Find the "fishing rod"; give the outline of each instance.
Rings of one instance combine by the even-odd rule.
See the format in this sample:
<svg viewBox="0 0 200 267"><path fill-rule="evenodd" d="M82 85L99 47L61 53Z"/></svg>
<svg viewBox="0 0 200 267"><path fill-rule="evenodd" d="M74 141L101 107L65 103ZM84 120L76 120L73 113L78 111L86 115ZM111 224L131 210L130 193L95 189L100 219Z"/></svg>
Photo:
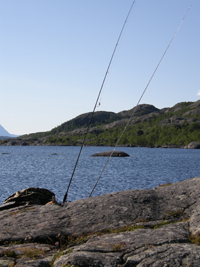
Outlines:
<svg viewBox="0 0 200 267"><path fill-rule="evenodd" d="M177 34L183 22L189 11L191 7L191 5L190 5L182 20L168 45L161 58L155 69L146 86L136 106L136 109L139 104L151 82L156 72L160 65L168 50ZM104 171L112 156L122 137L128 126L129 125L136 110L135 108L131 115L121 134L115 146L106 163L102 171L93 188L89 196L90 197L92 196L93 192L99 181Z"/></svg>
<svg viewBox="0 0 200 267"><path fill-rule="evenodd" d="M118 38L114 49L110 60L104 77L96 102L94 108L89 122L88 125L86 132L84 136L84 140L83 141L77 158L73 172L71 178L69 182L68 187L63 199L63 204L67 199L67 197L70 186L79 160L83 147L85 143L86 137L89 131L89 128L94 115L94 113L99 102L99 99L106 80L107 76L108 73L114 56L118 45L125 27L126 24L132 9L135 2L135 0L134 0L129 10L123 25Z"/></svg>

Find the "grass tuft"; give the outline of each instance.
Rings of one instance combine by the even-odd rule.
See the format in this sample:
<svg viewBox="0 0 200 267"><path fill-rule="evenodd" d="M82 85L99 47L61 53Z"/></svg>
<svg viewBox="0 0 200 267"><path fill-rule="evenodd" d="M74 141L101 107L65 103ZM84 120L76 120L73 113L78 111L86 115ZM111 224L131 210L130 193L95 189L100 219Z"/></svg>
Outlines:
<svg viewBox="0 0 200 267"><path fill-rule="evenodd" d="M13 258L16 258L17 255L16 255L15 251L11 250L7 250L6 252L5 250L5 256Z"/></svg>
<svg viewBox="0 0 200 267"><path fill-rule="evenodd" d="M191 234L188 238L189 241L193 244L200 245L200 232L195 233L197 234Z"/></svg>
<svg viewBox="0 0 200 267"><path fill-rule="evenodd" d="M168 186L173 184L171 183L165 183L167 184L163 184L159 185L159 187L163 187Z"/></svg>
<svg viewBox="0 0 200 267"><path fill-rule="evenodd" d="M177 210L175 211L168 211L166 215L165 215L163 219L167 219L171 218L178 219L185 214L186 214L184 210Z"/></svg>

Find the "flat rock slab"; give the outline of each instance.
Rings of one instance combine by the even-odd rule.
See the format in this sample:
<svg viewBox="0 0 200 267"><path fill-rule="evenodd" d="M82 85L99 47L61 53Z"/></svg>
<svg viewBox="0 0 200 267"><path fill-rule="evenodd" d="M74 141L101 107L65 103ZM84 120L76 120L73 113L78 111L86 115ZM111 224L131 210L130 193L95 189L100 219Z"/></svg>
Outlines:
<svg viewBox="0 0 200 267"><path fill-rule="evenodd" d="M132 232L126 232L118 234L112 234L91 238L87 243L74 247L71 253L65 252L67 253L54 262L54 266L57 267L64 266L64 264L70 264L76 266L86 266L87 262L89 266L115 266L117 267L122 266L126 267L133 266L184 266L182 262L189 264L185 266L199 266L200 247L195 245L189 244L186 237L188 233L187 227L183 222L178 224L170 225L155 230L145 229L139 229Z"/></svg>
<svg viewBox="0 0 200 267"><path fill-rule="evenodd" d="M0 211L0 220L1 224L0 231L0 257L5 263L9 260L6 256L5 249L10 248L14 242L21 242L25 246L29 246L28 241L35 245L38 250L42 250L38 243L52 243L52 248L45 244L44 255L39 255L32 259L28 259L24 265L24 256L16 259L10 258L16 266L50 266L59 267L73 265L77 267L89 266L94 267L131 266L144 267L167 266L171 267L190 266L200 266L200 217L200 177L190 179L170 185L165 185L147 190L131 190L103 195L67 203L63 207L55 204L39 206L35 205L22 206ZM57 247L62 248L64 242L68 247L52 262L52 253ZM12 247L16 255L22 248ZM69 241L77 238L78 242L74 243Z"/></svg>
<svg viewBox="0 0 200 267"><path fill-rule="evenodd" d="M92 157L110 157L112 154L112 157L129 157L130 155L122 151L113 151L115 152L111 151L107 151L98 153L92 155Z"/></svg>
<svg viewBox="0 0 200 267"><path fill-rule="evenodd" d="M0 246L0 256L1 254L0 262L0 266L31 266L39 267L40 266L45 266L49 267L55 253L56 253L55 246L44 244L32 243L29 243L25 244L12 244L8 246Z"/></svg>

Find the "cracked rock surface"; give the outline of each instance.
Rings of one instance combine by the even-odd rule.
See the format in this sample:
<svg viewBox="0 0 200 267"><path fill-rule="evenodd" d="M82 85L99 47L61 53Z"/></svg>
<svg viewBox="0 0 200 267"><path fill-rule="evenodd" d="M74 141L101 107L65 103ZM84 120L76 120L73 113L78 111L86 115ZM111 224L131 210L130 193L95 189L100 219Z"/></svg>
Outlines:
<svg viewBox="0 0 200 267"><path fill-rule="evenodd" d="M200 177L190 179L167 186L160 186L156 188L147 190L130 190L66 203L63 207L55 204L41 206L37 205L22 206L0 211L0 266L53 266L57 267L72 266L93 266L97 267L122 266L126 267L133 266L144 267L149 266L153 267L190 266L200 266Z"/></svg>

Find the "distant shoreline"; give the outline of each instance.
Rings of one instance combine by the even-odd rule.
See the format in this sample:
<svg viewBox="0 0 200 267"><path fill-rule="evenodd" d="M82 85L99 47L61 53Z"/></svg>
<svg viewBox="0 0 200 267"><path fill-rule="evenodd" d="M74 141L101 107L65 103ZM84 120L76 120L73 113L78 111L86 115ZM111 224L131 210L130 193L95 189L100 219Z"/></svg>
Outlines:
<svg viewBox="0 0 200 267"><path fill-rule="evenodd" d="M145 146L127 145L118 145L117 147L128 147L135 148L133 147L157 148L166 148L173 149L200 149L200 143L198 142L192 142L185 146L172 145L154 146ZM80 147L80 145L76 145L70 144L69 145L65 144L42 144L38 145L30 144L25 144L17 142L17 144L1 144L0 142L0 146L6 147L9 146L28 146L41 147L48 146L46 147L53 146L63 146L76 147ZM115 147L114 145L97 145L93 144L95 145L84 145L84 147Z"/></svg>

